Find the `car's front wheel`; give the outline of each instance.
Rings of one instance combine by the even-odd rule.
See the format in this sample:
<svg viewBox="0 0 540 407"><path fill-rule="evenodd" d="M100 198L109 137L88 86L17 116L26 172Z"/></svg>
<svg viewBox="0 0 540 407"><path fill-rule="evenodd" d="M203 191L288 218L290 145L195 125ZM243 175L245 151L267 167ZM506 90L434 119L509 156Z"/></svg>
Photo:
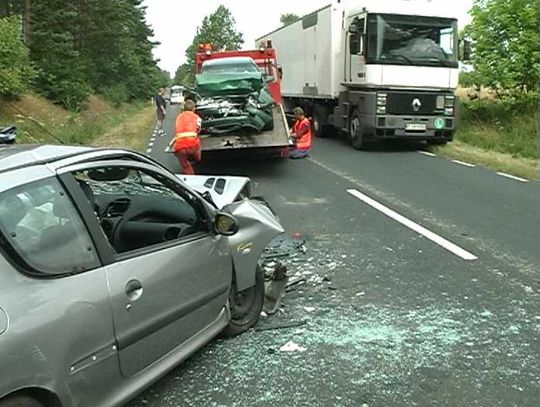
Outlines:
<svg viewBox="0 0 540 407"><path fill-rule="evenodd" d="M243 291L238 292L235 285L232 286L229 301L229 307L231 315L229 323L222 333L228 337L232 337L240 334L248 330L256 324L263 308L264 302L264 276L261 267L257 265L255 284L251 287Z"/></svg>

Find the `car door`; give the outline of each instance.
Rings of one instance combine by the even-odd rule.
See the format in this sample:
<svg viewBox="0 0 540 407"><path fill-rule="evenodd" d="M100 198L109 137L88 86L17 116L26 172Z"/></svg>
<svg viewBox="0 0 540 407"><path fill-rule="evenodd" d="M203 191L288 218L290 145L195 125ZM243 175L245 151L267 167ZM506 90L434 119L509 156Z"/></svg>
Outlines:
<svg viewBox="0 0 540 407"><path fill-rule="evenodd" d="M227 301L232 277L232 261L226 240L209 229L210 222L197 197L185 189L180 183L167 178L149 166L117 163L99 164L71 172L85 193L98 218L103 233L107 236L112 252L112 259L106 267L115 330L122 374L126 376L134 375L180 346L189 344L193 339L204 342L211 338L193 338L205 328L217 323L223 323L224 307Z"/></svg>

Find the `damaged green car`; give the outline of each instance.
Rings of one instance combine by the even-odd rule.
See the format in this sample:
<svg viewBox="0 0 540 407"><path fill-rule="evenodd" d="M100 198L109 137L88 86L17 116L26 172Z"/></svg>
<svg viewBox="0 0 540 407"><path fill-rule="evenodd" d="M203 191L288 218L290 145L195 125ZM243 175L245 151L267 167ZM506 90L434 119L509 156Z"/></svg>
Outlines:
<svg viewBox="0 0 540 407"><path fill-rule="evenodd" d="M232 133L246 135L255 135L268 130L273 130L274 122L272 111L274 102L266 87L265 79L251 58L243 57L233 57L208 61L203 64L202 71L196 78L195 90L199 97L196 110L202 119L201 135L224 135Z"/></svg>

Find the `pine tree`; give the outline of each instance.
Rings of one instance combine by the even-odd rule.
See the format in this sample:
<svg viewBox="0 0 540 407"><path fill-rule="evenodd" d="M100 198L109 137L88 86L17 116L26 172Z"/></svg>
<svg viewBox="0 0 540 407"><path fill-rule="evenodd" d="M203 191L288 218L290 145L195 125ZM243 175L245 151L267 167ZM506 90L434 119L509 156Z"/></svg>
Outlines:
<svg viewBox="0 0 540 407"><path fill-rule="evenodd" d="M78 22L78 16L75 4L59 0L41 0L33 3L31 20L32 30L32 41L30 45L30 55L37 69L37 76L35 82L36 89L47 97L69 109L78 109L86 100L91 90L85 78L85 73L81 64L80 55L75 46L75 32Z"/></svg>

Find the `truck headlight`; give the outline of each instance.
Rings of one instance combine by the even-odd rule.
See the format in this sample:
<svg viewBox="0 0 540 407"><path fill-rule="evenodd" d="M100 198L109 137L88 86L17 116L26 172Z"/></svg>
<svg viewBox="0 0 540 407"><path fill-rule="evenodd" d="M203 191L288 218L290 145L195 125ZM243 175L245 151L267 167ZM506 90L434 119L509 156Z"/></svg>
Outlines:
<svg viewBox="0 0 540 407"><path fill-rule="evenodd" d="M387 100L387 94L383 93L379 93L378 95L377 93L377 106L386 106Z"/></svg>
<svg viewBox="0 0 540 407"><path fill-rule="evenodd" d="M436 102L436 108L437 110L441 110L444 109L445 105L445 97L442 95L438 96L437 95Z"/></svg>
<svg viewBox="0 0 540 407"><path fill-rule="evenodd" d="M447 108L452 108L454 107L455 97L453 96L445 96L444 103L444 107Z"/></svg>
<svg viewBox="0 0 540 407"><path fill-rule="evenodd" d="M444 113L447 116L453 116L454 113L454 109L452 108L445 108Z"/></svg>
<svg viewBox="0 0 540 407"><path fill-rule="evenodd" d="M386 114L386 107L384 106L378 106L377 109L377 114Z"/></svg>

